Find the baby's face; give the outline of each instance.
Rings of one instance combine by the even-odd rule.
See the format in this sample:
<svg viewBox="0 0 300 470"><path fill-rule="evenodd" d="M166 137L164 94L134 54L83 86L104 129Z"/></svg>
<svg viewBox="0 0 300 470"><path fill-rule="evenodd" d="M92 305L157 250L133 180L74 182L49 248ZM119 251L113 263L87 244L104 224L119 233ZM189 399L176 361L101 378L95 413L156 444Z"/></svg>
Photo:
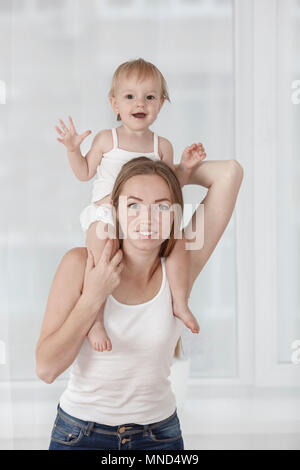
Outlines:
<svg viewBox="0 0 300 470"><path fill-rule="evenodd" d="M138 81L136 75L126 77L122 77L116 92L116 96L110 100L113 108L115 112L120 114L122 122L130 128L136 130L140 130L148 128L155 120L160 110L163 103L161 99L161 85L159 77L148 77L145 79Z"/></svg>

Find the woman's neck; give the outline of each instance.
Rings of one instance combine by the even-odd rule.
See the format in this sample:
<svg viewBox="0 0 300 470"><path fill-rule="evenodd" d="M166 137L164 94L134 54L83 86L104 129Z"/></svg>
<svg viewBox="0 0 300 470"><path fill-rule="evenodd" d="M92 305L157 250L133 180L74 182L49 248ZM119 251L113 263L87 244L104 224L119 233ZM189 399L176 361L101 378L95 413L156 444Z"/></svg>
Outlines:
<svg viewBox="0 0 300 470"><path fill-rule="evenodd" d="M160 247L156 250L149 251L143 250L137 250L137 249L127 245L126 244L125 249L123 243L123 257L122 261L124 265L121 276L127 279L137 279L140 281L145 280L146 282L150 280L160 262L159 253Z"/></svg>

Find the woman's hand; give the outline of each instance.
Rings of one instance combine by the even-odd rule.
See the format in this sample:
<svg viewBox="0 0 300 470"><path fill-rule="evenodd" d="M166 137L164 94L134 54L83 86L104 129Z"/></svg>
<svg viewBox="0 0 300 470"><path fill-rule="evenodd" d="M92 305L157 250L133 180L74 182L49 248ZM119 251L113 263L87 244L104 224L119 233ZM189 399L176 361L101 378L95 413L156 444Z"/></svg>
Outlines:
<svg viewBox="0 0 300 470"><path fill-rule="evenodd" d="M120 274L124 264L121 262L123 254L120 248L110 260L113 243L111 239L107 239L106 243L102 252L102 254L96 266L95 265L93 256L90 250L88 250L88 255L84 279L82 295L89 304L98 309L106 299L109 294L111 294L120 282Z"/></svg>
<svg viewBox="0 0 300 470"><path fill-rule="evenodd" d="M185 148L185 149L182 155L180 164L184 169L188 171L192 171L194 169L199 166L200 163L206 158L206 154L203 146L201 143L197 143Z"/></svg>
<svg viewBox="0 0 300 470"><path fill-rule="evenodd" d="M68 129L64 123L60 118L59 121L63 130L63 132L58 126L54 126L62 138L57 138L57 140L65 145L68 151L72 152L79 148L82 142L91 132L90 130L84 132L83 134L79 135L76 131L71 116L69 116L70 125L70 129Z"/></svg>

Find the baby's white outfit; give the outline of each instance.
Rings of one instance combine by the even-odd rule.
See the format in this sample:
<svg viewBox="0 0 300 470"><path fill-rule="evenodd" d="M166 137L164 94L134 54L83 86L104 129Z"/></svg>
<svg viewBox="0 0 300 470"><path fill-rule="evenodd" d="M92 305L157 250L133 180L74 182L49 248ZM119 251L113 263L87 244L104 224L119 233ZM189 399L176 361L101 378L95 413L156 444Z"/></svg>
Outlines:
<svg viewBox="0 0 300 470"><path fill-rule="evenodd" d="M100 220L105 223L109 223L115 226L111 208L108 204L97 205L93 203L99 200L111 193L116 179L123 165L131 159L141 156L146 156L155 160L161 160L158 151L158 137L156 133L154 133L154 151L149 153L141 152L134 152L125 150L118 147L118 141L116 128L112 128L113 144L113 149L103 154L102 159L97 169L97 177L93 184L93 190L91 204L83 209L80 215L80 221L82 229L85 233L87 231L91 223Z"/></svg>

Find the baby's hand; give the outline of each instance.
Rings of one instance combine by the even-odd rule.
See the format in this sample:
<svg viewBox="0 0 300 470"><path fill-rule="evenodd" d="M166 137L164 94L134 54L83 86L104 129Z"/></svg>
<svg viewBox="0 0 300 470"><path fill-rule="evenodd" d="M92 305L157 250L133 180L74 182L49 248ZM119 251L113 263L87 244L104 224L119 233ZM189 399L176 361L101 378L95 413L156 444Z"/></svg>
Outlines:
<svg viewBox="0 0 300 470"><path fill-rule="evenodd" d="M70 129L69 130L61 119L59 119L63 132L58 126L54 126L62 138L57 138L57 140L65 145L68 151L73 151L77 149L85 138L86 137L92 132L89 130L80 135L76 132L73 122L71 117L69 116L70 125Z"/></svg>
<svg viewBox="0 0 300 470"><path fill-rule="evenodd" d="M185 148L185 149L182 155L180 165L182 165L185 169L190 170L194 169L195 168L206 158L206 154L203 146L201 143L197 143Z"/></svg>

